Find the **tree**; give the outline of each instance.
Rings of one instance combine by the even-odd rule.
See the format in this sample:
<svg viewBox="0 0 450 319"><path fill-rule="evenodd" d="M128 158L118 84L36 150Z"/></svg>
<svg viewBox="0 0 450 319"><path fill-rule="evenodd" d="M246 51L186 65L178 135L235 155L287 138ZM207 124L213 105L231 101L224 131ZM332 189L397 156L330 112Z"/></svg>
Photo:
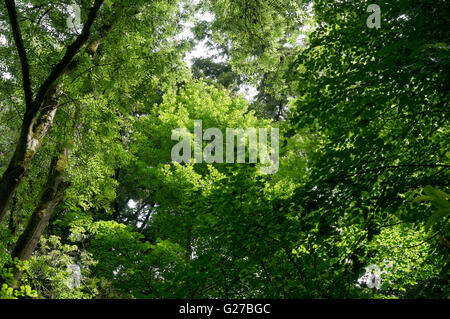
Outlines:
<svg viewBox="0 0 450 319"><path fill-rule="evenodd" d="M448 6L443 0L432 3L425 1L414 2L402 1L394 4L386 2L378 3L382 9L382 26L379 30L366 27L366 15L367 1L337 3L330 1L315 1L315 7L319 24L316 30L311 34L309 47L298 55L296 66L296 110L292 122L300 128L310 127L312 133L322 136L322 141L312 158L312 179L308 187L299 191L299 196L308 194L321 208L332 212L333 222L359 225L366 233L355 245L360 247L352 253L354 261L363 258L366 242L374 239L386 225L409 222L411 228L419 227L427 219L428 213L411 201L427 184L446 189L449 171L448 150L443 144L448 138L448 93L445 88L448 81L448 56L445 45L449 35L442 27L446 18L443 13ZM448 256L448 251L439 249L440 253ZM441 264L441 271L445 272L446 266ZM442 245L437 241L433 241L434 245Z"/></svg>
<svg viewBox="0 0 450 319"><path fill-rule="evenodd" d="M216 0L196 2L161 0L151 2L138 0L116 1L79 0L81 19L70 19L72 1L49 3L6 0L0 11L0 246L0 298L448 298L449 263L448 140L448 64L446 1L380 1L380 28L367 24L369 1ZM246 142L244 163L198 160L197 149L226 160L226 144L222 154L217 146L225 142L229 129L251 130L260 128L279 131L278 169L266 174L261 158L250 163L252 136L236 139ZM194 59L192 66L184 61L196 42L206 40L219 55ZM177 137L184 140L187 160L180 163L172 156L181 144ZM251 102L237 93L250 84L258 90ZM205 138L198 142L200 120L204 136L214 128L214 142ZM194 39L183 39L187 22L193 22ZM239 142L229 150L239 152ZM177 136L183 130L189 134Z"/></svg>

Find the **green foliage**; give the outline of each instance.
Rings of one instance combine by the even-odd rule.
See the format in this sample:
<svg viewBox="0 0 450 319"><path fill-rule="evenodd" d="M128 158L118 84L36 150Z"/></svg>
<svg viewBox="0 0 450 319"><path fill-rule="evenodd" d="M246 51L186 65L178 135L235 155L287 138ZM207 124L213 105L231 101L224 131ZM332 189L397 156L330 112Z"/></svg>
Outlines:
<svg viewBox="0 0 450 319"><path fill-rule="evenodd" d="M40 242L39 253L34 256L29 262L29 266L22 280L23 282L33 286L41 298L66 298L71 299L78 298L82 299L95 297L98 293L96 286L97 280L90 278L91 268L98 262L93 259L92 255L85 250L74 243L62 243L59 237L53 235L48 238L42 238ZM80 270L79 274L74 270L74 266Z"/></svg>
<svg viewBox="0 0 450 319"><path fill-rule="evenodd" d="M14 278L12 268L0 268L0 278L2 282L0 293L0 299L8 299L31 298L35 298L39 296L36 290L32 290L31 286L27 284L23 284L17 285L17 282ZM11 256L7 256L5 263L0 263L2 267L7 263L14 266L20 271L26 271L29 267L29 263L26 261L21 261L17 259L11 260Z"/></svg>
<svg viewBox="0 0 450 319"><path fill-rule="evenodd" d="M263 1L206 0L195 3L167 0L105 1L92 27L89 40L58 79L54 96L59 102L52 128L43 140L0 225L0 298L445 298L449 298L449 148L449 107L448 3L444 1L377 1L382 10L382 28L370 29L366 24L368 1ZM259 171L262 164L172 163L172 130L185 127L193 134L196 119L206 128L278 128L281 136L278 173L266 176ZM66 26L68 2L17 1L20 25L30 66L33 92L78 36ZM0 23L0 175L5 171L17 145L25 110L21 68L10 25ZM63 197L58 202L30 258L11 261L11 255L40 200L47 181L49 164L63 146L68 151ZM183 60L196 42L203 40L219 53L215 56L196 58L190 68ZM185 21L194 22L194 38L182 39L179 34ZM362 279L372 269L379 269L379 286L373 287ZM239 95L245 84L258 89L252 102ZM92 1L79 1L85 23ZM0 20L8 22L6 8L0 7ZM24 272L18 283L14 278L14 268ZM213 18L204 21L195 14L208 13Z"/></svg>
<svg viewBox="0 0 450 319"><path fill-rule="evenodd" d="M450 213L450 204L449 200L450 196L444 192L438 189L436 189L430 186L426 186L424 189L425 195L423 195L418 197L413 201L418 202L427 201L431 201L432 205L437 209L433 214L428 220L425 226L426 229L428 229L438 222L447 217Z"/></svg>

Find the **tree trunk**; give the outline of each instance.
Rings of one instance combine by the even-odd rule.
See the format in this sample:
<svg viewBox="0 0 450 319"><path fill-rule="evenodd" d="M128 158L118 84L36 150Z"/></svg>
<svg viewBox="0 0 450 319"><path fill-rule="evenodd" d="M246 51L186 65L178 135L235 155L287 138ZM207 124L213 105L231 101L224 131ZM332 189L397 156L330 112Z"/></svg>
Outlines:
<svg viewBox="0 0 450 319"><path fill-rule="evenodd" d="M53 158L47 182L44 190L39 202L32 215L25 229L19 238L11 254L13 258L17 258L22 261L27 260L30 258L38 243L49 221L49 220L55 209L62 202L64 190L68 186L63 181L64 173L68 155L67 149L64 149L59 155ZM23 273L17 269L14 269L14 278L18 281Z"/></svg>
<svg viewBox="0 0 450 319"><path fill-rule="evenodd" d="M26 50L24 46L16 11L15 2L12 0L6 0L5 2L13 35L21 62L26 109L21 128L21 134L12 158L6 170L0 179L0 224L6 214L12 198L23 179L24 175L28 169L31 161L49 130L52 125L55 114L58 107L59 97L55 93L60 90L61 86L56 84L58 79L67 71L67 68L81 48L88 42L90 35L90 29L104 0L96 0L89 12L87 21L84 25L81 33L71 45L67 47L64 55L60 61L54 66L46 79L38 89L34 101L31 85L31 80L29 72L29 65ZM98 45L93 46L97 49ZM107 28L106 31L111 30Z"/></svg>
<svg viewBox="0 0 450 319"><path fill-rule="evenodd" d="M10 202L22 180L24 175L28 169L32 159L52 125L59 102L59 94L55 93L60 90L60 85L50 91L44 101L44 108L35 117L25 114L19 139L17 146L9 164L0 181L0 223L7 212Z"/></svg>
<svg viewBox="0 0 450 319"><path fill-rule="evenodd" d="M16 210L17 202L17 198L15 195L12 200L12 207L10 213L8 227L8 228L13 236L16 232L16 228L14 218L14 214Z"/></svg>

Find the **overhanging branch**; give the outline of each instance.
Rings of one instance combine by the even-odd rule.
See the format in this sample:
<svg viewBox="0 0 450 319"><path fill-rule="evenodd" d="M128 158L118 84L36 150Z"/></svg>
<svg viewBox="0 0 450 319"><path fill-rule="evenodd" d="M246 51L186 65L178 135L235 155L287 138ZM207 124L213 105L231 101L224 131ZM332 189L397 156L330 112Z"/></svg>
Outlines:
<svg viewBox="0 0 450 319"><path fill-rule="evenodd" d="M15 4L14 0L5 0L5 4L7 9L13 36L21 63L23 88L25 97L26 104L26 108L29 109L32 107L32 94L30 74L29 65L27 56L20 28L17 17L17 13Z"/></svg>
<svg viewBox="0 0 450 319"><path fill-rule="evenodd" d="M59 63L57 63L51 71L49 75L39 88L35 100L33 104L33 108L32 113L37 113L48 91L52 85L64 71L69 64L72 60L74 56L78 53L80 49L87 41L89 37L90 33L90 29L94 22L97 16L99 10L104 0L96 0L93 6L90 10L87 21L85 23L81 33L71 45L67 47L65 54Z"/></svg>

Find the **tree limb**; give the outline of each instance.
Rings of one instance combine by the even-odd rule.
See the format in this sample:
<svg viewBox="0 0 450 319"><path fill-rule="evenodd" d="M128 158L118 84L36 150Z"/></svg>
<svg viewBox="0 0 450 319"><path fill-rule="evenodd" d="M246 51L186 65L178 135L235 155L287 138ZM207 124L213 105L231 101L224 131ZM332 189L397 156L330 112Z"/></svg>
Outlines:
<svg viewBox="0 0 450 319"><path fill-rule="evenodd" d="M87 41L89 37L90 33L90 29L94 22L97 16L97 14L104 0L96 0L93 6L90 10L87 21L84 25L81 33L71 45L67 47L66 52L61 61L54 66L46 80L42 84L39 89L36 95L36 98L33 104L32 114L37 113L48 91L52 85L64 71L71 61L73 57L77 54L80 49Z"/></svg>
<svg viewBox="0 0 450 319"><path fill-rule="evenodd" d="M20 28L17 17L17 13L14 0L5 0L5 3L8 13L13 36L21 63L22 73L22 81L26 104L26 108L29 109L32 107L32 94L30 74L29 64Z"/></svg>

